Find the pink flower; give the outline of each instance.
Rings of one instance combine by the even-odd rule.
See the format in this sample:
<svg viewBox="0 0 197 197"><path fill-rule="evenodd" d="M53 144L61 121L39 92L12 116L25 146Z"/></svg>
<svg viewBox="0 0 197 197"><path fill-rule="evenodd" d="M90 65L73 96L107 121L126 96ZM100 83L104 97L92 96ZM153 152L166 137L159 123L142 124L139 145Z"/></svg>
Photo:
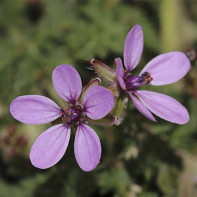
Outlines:
<svg viewBox="0 0 197 197"><path fill-rule="evenodd" d="M65 64L56 67L53 72L52 78L54 87L59 96L66 101L70 103L70 107L66 109L62 109L54 102L47 97L36 95L32 95L20 96L13 100L10 106L10 112L15 119L27 124L41 124L48 123L60 117L62 118L63 123L53 126L42 133L37 139L33 145L30 152L30 159L32 164L36 167L42 169L48 168L56 164L63 156L67 148L70 138L71 124L76 123L78 126L76 133L74 145L74 150L76 159L81 169L85 171L89 171L95 168L99 162L101 155L101 146L100 141L96 133L92 128L85 124L86 117L96 120L101 118L108 114L112 110L114 103L114 99L112 93L104 87L98 86L94 86L87 89L82 101L79 101L82 89L82 84L81 79L77 71L70 65Z"/></svg>
<svg viewBox="0 0 197 197"><path fill-rule="evenodd" d="M140 76L135 76L129 73L131 71L137 66L140 60L142 54L143 48L143 33L142 29L140 25L135 25L130 31L127 36L125 43L124 50L124 63L127 71L124 71L121 58L116 58L117 67L116 72L119 83L122 89L126 91L130 98L132 99L135 106L141 113L151 120L156 121L152 114L153 113L162 118L168 121L179 124L186 124L189 120L189 116L188 112L184 106L174 99L168 96L163 94L150 91L137 90L139 86L144 84L157 85L164 85L173 83L177 81L186 75L190 68L190 62L184 53L175 51L159 55L150 61L144 68L139 75Z"/></svg>

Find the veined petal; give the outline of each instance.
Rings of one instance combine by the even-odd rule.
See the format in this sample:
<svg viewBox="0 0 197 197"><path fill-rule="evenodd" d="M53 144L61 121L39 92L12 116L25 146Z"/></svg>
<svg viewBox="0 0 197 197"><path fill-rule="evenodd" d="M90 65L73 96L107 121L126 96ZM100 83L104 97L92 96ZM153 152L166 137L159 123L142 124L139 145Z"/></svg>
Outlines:
<svg viewBox="0 0 197 197"><path fill-rule="evenodd" d="M88 89L94 86L99 86L101 83L101 79L99 78L95 78L91 80L83 89L81 93L80 97L78 101L80 102L78 103L82 103L84 97Z"/></svg>
<svg viewBox="0 0 197 197"><path fill-rule="evenodd" d="M94 86L87 90L83 100L84 109L88 117L95 120L102 118L108 114L112 109L114 105L114 99L113 95L109 89L99 86Z"/></svg>
<svg viewBox="0 0 197 197"><path fill-rule="evenodd" d="M139 111L141 113L149 119L153 121L157 122L151 113L145 106L143 103L130 93L128 93L133 102L135 106Z"/></svg>
<svg viewBox="0 0 197 197"><path fill-rule="evenodd" d="M63 65L58 66L54 69L52 77L54 87L56 91L60 97L68 102L73 103L78 99L82 89L82 84L81 79L76 69L71 66L67 64L63 64Z"/></svg>
<svg viewBox="0 0 197 197"><path fill-rule="evenodd" d="M125 90L125 84L123 79L124 75L124 71L121 58L117 58L115 59L116 63L116 67L117 65L116 70L117 78L119 83L123 90L124 88Z"/></svg>
<svg viewBox="0 0 197 197"><path fill-rule="evenodd" d="M143 32L141 26L137 24L132 28L128 34L125 42L124 51L124 63L127 70L130 71L134 69L138 64L140 60L142 54L143 48L143 42L144 44L143 36Z"/></svg>
<svg viewBox="0 0 197 197"><path fill-rule="evenodd" d="M164 85L173 83L184 77L189 70L191 65L189 60L185 54L181 52L179 52L173 51L175 52L171 52L159 55L150 61L144 68L141 72L140 74L141 76L144 72L148 72L152 75L150 76L154 79L149 83L152 85Z"/></svg>
<svg viewBox="0 0 197 197"><path fill-rule="evenodd" d="M54 120L59 117L61 113L60 111L60 107L54 102L50 99L46 97L38 95L27 95L23 96L20 96L13 100L11 104L10 105L10 112L14 118L21 122L28 124L42 124L50 122Z"/></svg>
<svg viewBox="0 0 197 197"><path fill-rule="evenodd" d="M52 127L43 132L36 140L31 149L30 154L30 159L32 164L36 167L41 169L45 169L50 167L54 165L62 158L66 151L69 142L70 136L70 128L69 128L63 124L59 124Z"/></svg>
<svg viewBox="0 0 197 197"><path fill-rule="evenodd" d="M138 91L138 96L142 103L152 112L161 118L162 118L168 121L179 124L186 124L189 120L189 115L187 110L184 106L174 99L164 94L159 93L150 91Z"/></svg>
<svg viewBox="0 0 197 197"><path fill-rule="evenodd" d="M78 127L75 138L74 147L75 156L78 163L81 169L82 169L85 171L90 171L94 169L98 164L100 160L101 154L101 146L99 138L94 130L90 127L84 124L80 124Z"/></svg>

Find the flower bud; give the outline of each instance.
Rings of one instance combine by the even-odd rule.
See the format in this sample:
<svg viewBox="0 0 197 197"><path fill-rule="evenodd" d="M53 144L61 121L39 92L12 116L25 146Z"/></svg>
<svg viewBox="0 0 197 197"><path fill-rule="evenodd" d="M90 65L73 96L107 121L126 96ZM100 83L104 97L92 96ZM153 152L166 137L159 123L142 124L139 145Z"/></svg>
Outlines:
<svg viewBox="0 0 197 197"><path fill-rule="evenodd" d="M116 81L116 72L103 63L97 60L93 59L89 61L92 65L94 69L99 75L107 80L107 81L112 83Z"/></svg>
<svg viewBox="0 0 197 197"><path fill-rule="evenodd" d="M79 103L82 103L83 101L83 99L88 89L94 86L97 86L101 84L101 79L100 78L96 78L94 79L93 79L86 85L82 91L79 99Z"/></svg>

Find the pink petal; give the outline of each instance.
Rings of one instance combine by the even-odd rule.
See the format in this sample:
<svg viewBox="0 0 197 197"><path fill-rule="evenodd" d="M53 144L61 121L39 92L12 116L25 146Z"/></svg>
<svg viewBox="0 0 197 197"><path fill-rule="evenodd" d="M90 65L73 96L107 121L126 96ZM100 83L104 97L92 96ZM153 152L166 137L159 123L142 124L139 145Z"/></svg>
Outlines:
<svg viewBox="0 0 197 197"><path fill-rule="evenodd" d="M141 113L149 119L153 121L157 122L151 113L145 106L145 105L134 96L130 93L129 94L129 95L133 102L135 106L139 111Z"/></svg>
<svg viewBox="0 0 197 197"><path fill-rule="evenodd" d="M66 151L69 142L70 136L70 128L67 128L64 124L60 124L52 127L43 132L36 140L31 149L30 154L30 159L32 164L36 167L41 169L45 169L50 167L54 165L62 158Z"/></svg>
<svg viewBox="0 0 197 197"><path fill-rule="evenodd" d="M163 54L160 55L151 60L144 68L141 72L140 74L141 76L144 72L148 72L152 75L151 76L153 79L150 84L153 85L164 85L176 82L177 81L186 75L190 68L190 62L186 55L184 53L173 51L175 52L171 52Z"/></svg>
<svg viewBox="0 0 197 197"><path fill-rule="evenodd" d="M124 51L124 63L127 70L130 71L134 69L138 64L140 60L142 54L143 48L143 42L144 44L143 36L143 32L141 26L137 24L132 28L128 34L125 42Z"/></svg>
<svg viewBox="0 0 197 197"><path fill-rule="evenodd" d="M61 113L60 111L60 107L54 102L48 98L43 96L37 95L27 95L23 96L20 96L13 100L11 104L10 105L10 112L14 118L21 122L28 124L42 124L50 122L54 120L59 117Z"/></svg>
<svg viewBox="0 0 197 197"><path fill-rule="evenodd" d="M179 124L186 124L189 120L189 115L187 109L177 101L171 97L167 96L167 95L155 92L147 91L138 91L138 96L141 101L148 109L161 118L162 118L168 121Z"/></svg>
<svg viewBox="0 0 197 197"><path fill-rule="evenodd" d="M88 126L83 124L80 124L78 127L75 139L74 146L74 150L76 159L81 169L82 169L85 171L90 171L94 169L98 164L100 160L101 156L101 146L99 138L94 130Z"/></svg>
<svg viewBox="0 0 197 197"><path fill-rule="evenodd" d="M117 67L116 70L117 78L119 83L123 90L124 88L125 90L125 84L123 79L124 75L124 71L121 58L117 58L115 59Z"/></svg>
<svg viewBox="0 0 197 197"><path fill-rule="evenodd" d="M99 86L96 86L89 88L84 97L83 103L85 110L87 116L92 119L96 120L102 118L108 114L112 109L114 105L114 98L112 92L106 88Z"/></svg>
<svg viewBox="0 0 197 197"><path fill-rule="evenodd" d="M54 69L52 77L54 87L56 91L60 97L68 102L73 103L78 99L82 89L82 84L81 79L76 69L71 66L67 64L63 64L63 65L58 66Z"/></svg>

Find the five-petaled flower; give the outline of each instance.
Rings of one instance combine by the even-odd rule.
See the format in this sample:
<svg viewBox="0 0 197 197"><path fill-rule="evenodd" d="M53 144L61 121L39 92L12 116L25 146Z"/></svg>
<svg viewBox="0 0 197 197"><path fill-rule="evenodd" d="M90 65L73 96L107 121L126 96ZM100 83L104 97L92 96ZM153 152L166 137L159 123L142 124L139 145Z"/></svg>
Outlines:
<svg viewBox="0 0 197 197"><path fill-rule="evenodd" d="M81 79L77 71L71 66L66 64L55 67L52 77L54 87L59 96L66 101L70 103L70 106L66 109L61 109L58 105L48 98L40 95L30 95L20 96L13 100L10 106L10 111L13 117L21 122L28 124L41 124L48 123L55 120L61 116L63 123L53 126L42 133L37 139L33 145L30 152L30 160L33 165L41 169L45 169L54 165L63 157L68 145L70 137L71 124L76 123L78 126L76 133L74 145L74 150L76 159L80 167L85 171L89 171L95 168L99 162L101 155L101 146L100 141L95 131L87 125L85 124L86 117L96 120L105 116L112 110L114 103L114 99L112 93L106 88L99 86L93 86L87 89L84 94L83 99L79 101L82 90L82 84Z"/></svg>
<svg viewBox="0 0 197 197"><path fill-rule="evenodd" d="M171 122L179 124L186 124L189 120L189 115L185 107L178 102L174 99L166 95L159 93L148 91L137 90L138 87L144 84L157 85L164 85L173 83L177 81L183 77L189 71L190 67L190 62L184 53L175 51L159 55L150 61L144 68L139 75L140 76L135 76L129 73L131 71L137 66L140 60L142 54L143 48L143 33L142 29L140 25L135 25L130 31L127 36L125 43L124 50L124 63L126 70L124 71L121 58L117 58L116 61L117 66L116 71L118 81L121 87L129 96L132 99L135 106L141 113L151 120L156 121L152 114L153 113L162 118Z"/></svg>

